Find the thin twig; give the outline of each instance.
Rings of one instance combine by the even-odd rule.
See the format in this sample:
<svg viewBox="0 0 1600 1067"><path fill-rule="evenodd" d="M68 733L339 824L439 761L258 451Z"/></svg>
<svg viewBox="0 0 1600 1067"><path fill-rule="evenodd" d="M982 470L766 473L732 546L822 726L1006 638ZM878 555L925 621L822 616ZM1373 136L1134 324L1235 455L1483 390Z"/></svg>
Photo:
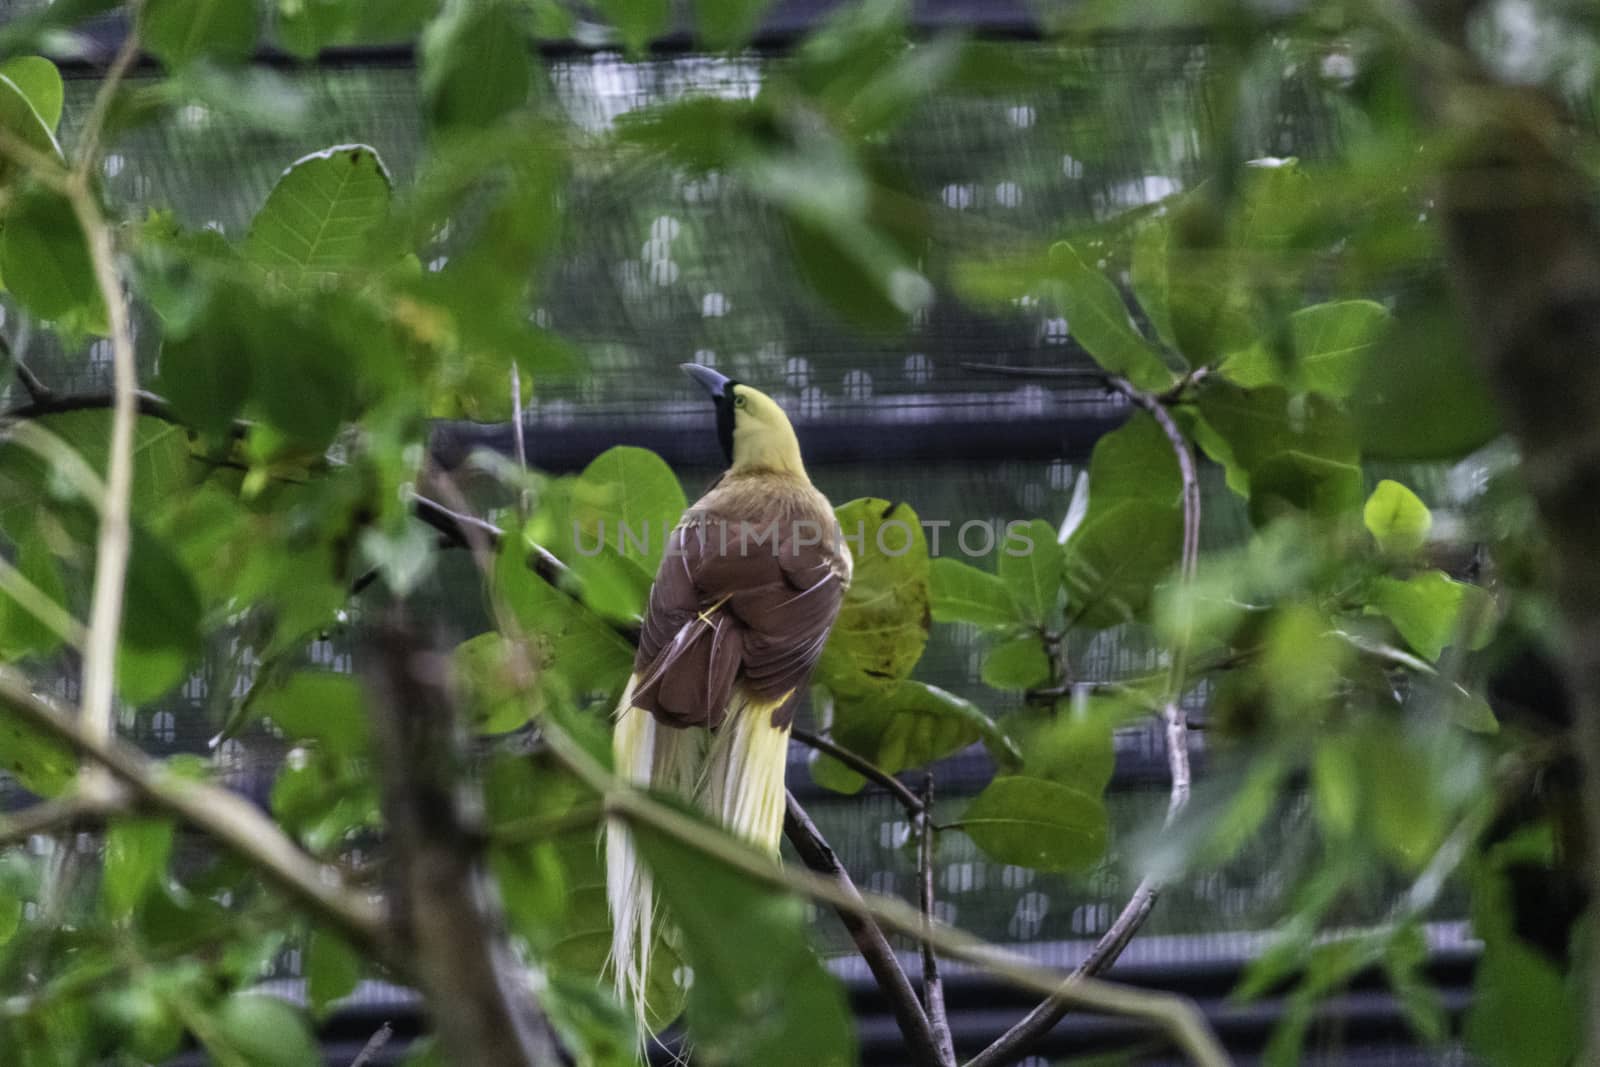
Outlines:
<svg viewBox="0 0 1600 1067"><path fill-rule="evenodd" d="M9 359L16 375L33 402L47 400L53 396L53 391L44 383L15 350L9 340L0 333L0 359Z"/></svg>
<svg viewBox="0 0 1600 1067"><path fill-rule="evenodd" d="M86 821L102 817L119 806L76 792L70 792L58 797L41 801L8 816L0 817L0 848L42 834L53 834L70 829Z"/></svg>
<svg viewBox="0 0 1600 1067"><path fill-rule="evenodd" d="M386 1021L369 1039L352 1062L349 1067L366 1067L377 1054L389 1043L393 1036L394 1028L390 1022Z"/></svg>
<svg viewBox="0 0 1600 1067"><path fill-rule="evenodd" d="M1133 387L1123 379L1113 379L1113 384L1134 403L1152 415L1173 447L1182 482L1183 536L1180 560L1180 581L1191 584L1198 567L1200 512L1200 499L1197 466L1188 441L1160 400ZM1163 828L1169 828L1188 803L1191 786L1187 715L1181 700L1186 683L1190 639L1186 628L1173 650L1162 710L1171 786ZM1152 911L1163 887L1149 876L1142 878L1120 913L1072 973L1062 989L1104 972L1116 961ZM969 1067L1001 1067L1019 1060L1065 1016L1072 1006L1059 997L1051 997L1037 1006L964 1066Z"/></svg>
<svg viewBox="0 0 1600 1067"><path fill-rule="evenodd" d="M58 707L32 691L25 678L9 667L0 666L0 703L33 726L72 747L127 785L135 798L182 819L250 862L257 870L305 908L329 922L358 947L375 951L382 943L382 910L365 896L352 893L338 882L331 870L302 851L268 816L246 799L222 787L170 774L163 765L128 743L92 732L80 717Z"/></svg>
<svg viewBox="0 0 1600 1067"><path fill-rule="evenodd" d="M98 89L83 127L77 149L78 158L72 173L72 183L88 190L88 177L94 166L112 101L116 92L139 52L139 17L142 0L131 0L126 11L127 28L123 41Z"/></svg>
<svg viewBox="0 0 1600 1067"><path fill-rule="evenodd" d="M927 1067L939 1067L947 1062L941 1054L939 1042L928 1017L897 956L876 921L859 911L836 907L835 911L889 1003L915 1061ZM789 792L784 829L786 837L809 869L832 882L859 902L860 893L835 853L793 794Z"/></svg>
<svg viewBox="0 0 1600 1067"><path fill-rule="evenodd" d="M957 1063L945 1002L943 984L936 954L926 932L932 925L934 906L934 871L936 852L936 831L932 823L933 776L927 773L921 794L922 810L916 820L919 837L919 906L924 922L924 935L921 946L924 997L929 1021L938 1044L942 1061L952 1067Z"/></svg>
<svg viewBox="0 0 1600 1067"><path fill-rule="evenodd" d="M792 739L816 751L831 757L861 776L885 788L914 816L922 814L923 805L917 794L893 776L859 754L838 744L830 739L801 728L796 727L791 730Z"/></svg>
<svg viewBox="0 0 1600 1067"><path fill-rule="evenodd" d="M550 751L586 785L601 794L609 815L669 836L757 882L781 891L798 893L875 921L882 926L916 939L928 939L943 955L979 966L1020 988L1047 994L1080 1009L1142 1021L1162 1030L1201 1067L1221 1067L1231 1062L1193 1001L1178 995L1140 990L1091 978L1067 981L1057 972L958 929L937 922L926 927L918 910L899 900L875 894L851 893L832 878L781 866L737 840L715 832L693 817L663 805L615 778L557 724L545 724Z"/></svg>

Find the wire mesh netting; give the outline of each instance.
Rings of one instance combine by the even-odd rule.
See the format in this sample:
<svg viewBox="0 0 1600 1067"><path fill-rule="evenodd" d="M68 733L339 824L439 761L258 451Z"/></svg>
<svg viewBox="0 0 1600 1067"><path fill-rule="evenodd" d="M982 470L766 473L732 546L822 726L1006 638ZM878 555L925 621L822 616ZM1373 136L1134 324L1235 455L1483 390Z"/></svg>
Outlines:
<svg viewBox="0 0 1600 1067"><path fill-rule="evenodd" d="M908 436L934 438L953 416L990 424L1003 452L1009 423L1029 414L1061 424L1060 452L1005 462L833 463L814 472L833 501L871 495L910 502L925 520L1062 519L1086 455L1065 436L1073 418L1116 417L1123 407L1097 389L1055 381L1022 384L963 371L965 362L1060 367L1082 362L1069 321L1025 299L1005 313L974 309L955 297L949 277L931 277L939 296L906 332L878 335L845 326L808 291L792 262L781 225L732 181L645 167L606 146L602 135L627 112L694 93L752 97L782 58L675 58L632 63L606 54L551 63L545 104L569 120L575 142L559 253L539 288L536 320L580 346L587 360L581 379L535 383L529 426L602 428L703 417L672 368L681 361L707 362L773 393L803 424L894 411ZM1207 172L1213 68L1204 45L1009 46L1010 60L1042 71L1036 91L933 96L892 138L893 153L931 217L935 242L949 249L971 240L1019 247L1189 188ZM279 173L297 158L336 143L365 142L379 151L403 194L427 149L413 69L358 65L285 71L283 88L306 99L294 132L266 132L227 109L196 104L116 138L102 168L106 195L132 218L154 209L239 239ZM946 835L938 871L939 915L984 937L1025 947L1049 963L1072 963L1115 916L1134 885L1136 847L1167 804L1160 731L1136 726L1119 736L1118 773L1110 796L1113 850L1097 869L1079 876L1046 875L990 862L959 834ZM1242 958L1254 952L1316 844L1306 798L1293 795L1248 848L1226 867L1168 890L1129 956L1134 964ZM221 707L250 683L209 662L178 694L123 721L125 734L155 752L205 752L241 790L265 800L283 748L265 727L210 750ZM914 869L905 814L882 792L846 798L808 786L807 756L796 747L789 777L862 887L905 895ZM1315 157L1336 147L1338 125L1320 95L1317 64L1285 62L1283 79L1245 111L1243 143L1261 155ZM980 684L978 634L966 626L936 626L918 675L1003 715L1017 702ZM36 369L61 392L102 388L108 376L104 344L68 354L6 307L8 335L24 337ZM1136 633L1113 631L1073 646L1079 676L1097 682L1153 672L1164 664ZM437 584L442 608L463 637L484 628L475 577L463 561L444 561ZM1213 548L1237 541L1247 522L1217 471L1204 473L1204 541ZM988 777L987 757L975 748L938 766L937 792L952 813ZM70 145L82 123L95 82L70 81L61 138ZM308 649L309 660L350 670L355 641L342 631ZM691 498L713 473L711 447L680 471ZM1386 901L1377 888L1343 916L1353 923L1381 917ZM825 914L816 927L828 951L845 957L849 942ZM157 369L156 331L147 320L139 335L145 375ZM1436 474L1431 495L1447 502L1466 490ZM1434 931L1441 944L1459 944L1462 929L1447 923Z"/></svg>

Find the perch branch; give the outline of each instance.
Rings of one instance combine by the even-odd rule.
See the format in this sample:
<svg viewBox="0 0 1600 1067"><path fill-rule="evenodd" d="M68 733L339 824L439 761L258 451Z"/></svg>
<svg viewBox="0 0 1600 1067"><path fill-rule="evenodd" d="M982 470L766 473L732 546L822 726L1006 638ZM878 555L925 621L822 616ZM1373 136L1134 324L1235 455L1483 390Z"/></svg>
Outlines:
<svg viewBox="0 0 1600 1067"><path fill-rule="evenodd" d="M546 725L550 751L582 781L601 795L609 815L669 836L757 882L784 892L794 892L873 920L883 927L920 940L926 938L945 956L976 965L1021 988L1054 996L1077 1008L1137 1020L1160 1029L1196 1063L1204 1067L1223 1067L1231 1062L1195 1005L1182 996L1134 989L1088 977L1064 982L1060 974L958 929L937 923L926 926L919 911L899 899L848 892L834 880L809 871L787 869L731 838L714 832L692 817L662 805L614 778L585 750L553 722Z"/></svg>
<svg viewBox="0 0 1600 1067"><path fill-rule="evenodd" d="M836 907L836 913L878 984L889 1000L901 1031L917 1063L937 1067L948 1062L942 1055L937 1037L910 981L878 924L859 910ZM793 794L788 793L784 833L808 868L859 902L861 895L835 853Z"/></svg>
<svg viewBox="0 0 1600 1067"><path fill-rule="evenodd" d="M224 788L172 775L164 766L128 743L90 731L82 720L34 693L21 675L9 667L0 667L0 703L27 723L80 752L129 787L133 798L181 818L248 861L296 902L326 920L357 945L372 950L382 944L381 910L365 897L352 893L329 876L329 869L303 852L276 824L249 801Z"/></svg>
<svg viewBox="0 0 1600 1067"><path fill-rule="evenodd" d="M859 754L838 744L830 739L801 728L791 728L792 739L816 751L830 756L856 773L886 789L915 817L923 812L923 802L917 795L896 778Z"/></svg>
<svg viewBox="0 0 1600 1067"><path fill-rule="evenodd" d="M943 983L936 954L925 932L931 927L934 907L934 867L936 847L936 832L932 818L933 776L927 773L921 795L922 809L915 819L919 836L919 908L924 921L924 933L921 946L924 996L928 1017L938 1044L942 1062L953 1067L957 1064L945 1002Z"/></svg>
<svg viewBox="0 0 1600 1067"><path fill-rule="evenodd" d="M1180 582L1192 583L1198 564L1201 506L1197 468L1193 452L1177 424L1158 398L1139 390L1123 379L1112 379L1116 388L1155 419L1174 450L1182 482L1183 536L1180 560ZM1191 785L1187 715L1181 701L1186 682L1189 637L1185 632L1173 650L1162 712L1171 785L1164 826L1169 828L1188 803ZM1149 876L1142 878L1120 913L1071 974L1063 988L1106 971L1117 960L1153 910L1163 887ZM1068 1012L1072 1006L1057 997L1045 1000L967 1063L965 1067L1002 1067L1024 1057Z"/></svg>
<svg viewBox="0 0 1600 1067"><path fill-rule="evenodd" d="M24 841L36 835L51 834L70 829L87 821L99 818L116 809L116 805L76 792L70 792L60 796L38 802L7 817L0 817L0 848Z"/></svg>

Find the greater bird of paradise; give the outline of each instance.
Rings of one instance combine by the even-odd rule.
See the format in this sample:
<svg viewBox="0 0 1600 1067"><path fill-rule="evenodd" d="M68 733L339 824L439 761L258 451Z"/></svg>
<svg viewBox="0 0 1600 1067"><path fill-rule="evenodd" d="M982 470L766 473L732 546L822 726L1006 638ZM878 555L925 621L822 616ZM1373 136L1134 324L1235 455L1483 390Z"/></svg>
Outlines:
<svg viewBox="0 0 1600 1067"><path fill-rule="evenodd" d="M617 774L633 784L684 797L756 847L776 855L785 811L785 765L790 730L797 707L838 613L852 574L852 556L839 534L832 506L806 475L795 430L779 405L766 394L702 366L684 363L681 369L707 390L715 406L717 435L729 466L674 528L650 592L634 667L617 709L613 746ZM619 994L644 1026L645 990L656 929L656 904L648 870L641 864L626 828L615 821L606 827L608 902L613 924L611 964Z"/></svg>

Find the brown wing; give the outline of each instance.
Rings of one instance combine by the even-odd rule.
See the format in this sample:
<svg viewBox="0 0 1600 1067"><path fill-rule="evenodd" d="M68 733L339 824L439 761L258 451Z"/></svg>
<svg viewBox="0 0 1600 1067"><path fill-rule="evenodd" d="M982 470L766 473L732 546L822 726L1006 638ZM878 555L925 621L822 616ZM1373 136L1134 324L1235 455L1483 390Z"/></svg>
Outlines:
<svg viewBox="0 0 1600 1067"><path fill-rule="evenodd" d="M766 523L732 519L709 512L693 510L673 534L651 591L634 668L640 679L633 700L668 725L719 727L736 680L760 700L789 696L773 718L785 725L793 716L795 704L819 657L842 600L849 573L830 539L820 538L804 520Z"/></svg>

